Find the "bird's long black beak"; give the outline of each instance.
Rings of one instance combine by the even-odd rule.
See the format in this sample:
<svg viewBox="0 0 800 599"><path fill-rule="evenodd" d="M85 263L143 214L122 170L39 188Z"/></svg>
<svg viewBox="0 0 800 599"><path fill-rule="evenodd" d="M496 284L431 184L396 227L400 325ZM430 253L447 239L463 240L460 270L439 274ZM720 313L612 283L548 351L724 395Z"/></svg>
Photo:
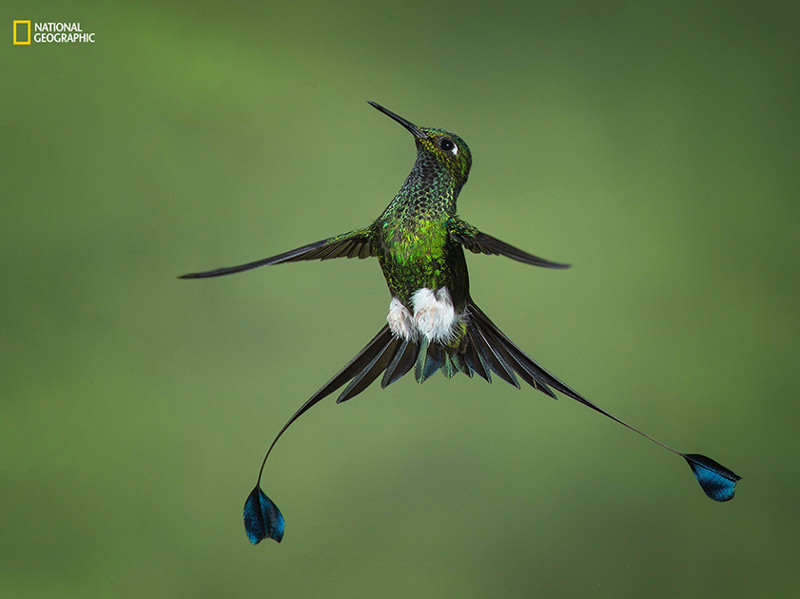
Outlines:
<svg viewBox="0 0 800 599"><path fill-rule="evenodd" d="M428 136L415 125L403 118L373 101L367 101L370 105L391 118L402 125L411 132L414 137L418 139L422 139Z"/></svg>

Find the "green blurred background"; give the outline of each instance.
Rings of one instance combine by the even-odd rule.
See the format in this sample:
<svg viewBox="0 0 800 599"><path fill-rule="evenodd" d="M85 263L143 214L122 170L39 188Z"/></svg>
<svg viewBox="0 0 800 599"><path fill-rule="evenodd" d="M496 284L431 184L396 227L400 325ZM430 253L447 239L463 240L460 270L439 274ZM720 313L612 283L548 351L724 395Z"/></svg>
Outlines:
<svg viewBox="0 0 800 599"><path fill-rule="evenodd" d="M4 597L531 597L795 597L798 584L798 244L799 4L783 2L403 2L297 2L219 3L6 2L3 19L46 21L76 21L97 35L95 44L3 46L0 244L2 251L2 406L0 592ZM177 274L258 259L371 222L395 193L414 161L411 136L364 103L369 98L420 124L451 129L469 142L476 164L460 201L460 215L492 234L541 256L574 264L570 271L537 270L502 258L470 256L473 297L506 332L545 366L612 412L679 449L708 453L744 476L736 500L720 506L704 498L682 461L566 398L556 403L530 390L437 376L421 387L408 378L383 391L376 386L343 407L329 400L310 412L280 441L263 484L288 519L285 541L252 547L244 536L240 512L267 444L293 411L361 347L384 322L389 297L375 260L292 264L212 281L178 281Z"/></svg>

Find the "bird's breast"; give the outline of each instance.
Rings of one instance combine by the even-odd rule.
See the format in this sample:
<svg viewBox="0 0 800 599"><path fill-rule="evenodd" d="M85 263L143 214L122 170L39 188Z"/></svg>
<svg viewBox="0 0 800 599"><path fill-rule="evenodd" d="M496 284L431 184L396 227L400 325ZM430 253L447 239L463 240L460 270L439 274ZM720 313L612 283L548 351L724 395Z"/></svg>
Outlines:
<svg viewBox="0 0 800 599"><path fill-rule="evenodd" d="M415 222L396 225L389 223L384 227L382 248L379 256L384 275L392 295L400 298L409 308L411 296L418 290L425 288L436 291L442 287L448 287L458 300L457 305L464 295L462 287L466 285L466 279L460 280L454 267L459 261L456 245L451 239L444 223L434 221L420 220ZM463 252L461 258L463 263Z"/></svg>

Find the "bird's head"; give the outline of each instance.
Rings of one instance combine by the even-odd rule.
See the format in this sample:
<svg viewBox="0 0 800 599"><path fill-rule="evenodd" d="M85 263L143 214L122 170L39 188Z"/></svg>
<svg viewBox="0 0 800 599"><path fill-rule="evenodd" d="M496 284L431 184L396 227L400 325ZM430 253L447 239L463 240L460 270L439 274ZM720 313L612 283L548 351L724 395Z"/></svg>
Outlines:
<svg viewBox="0 0 800 599"><path fill-rule="evenodd" d="M414 136L418 154L424 154L432 156L452 177L459 188L466 182L472 162L471 153L466 143L458 136L443 129L420 127L414 124L374 102L368 101L370 105L402 125Z"/></svg>

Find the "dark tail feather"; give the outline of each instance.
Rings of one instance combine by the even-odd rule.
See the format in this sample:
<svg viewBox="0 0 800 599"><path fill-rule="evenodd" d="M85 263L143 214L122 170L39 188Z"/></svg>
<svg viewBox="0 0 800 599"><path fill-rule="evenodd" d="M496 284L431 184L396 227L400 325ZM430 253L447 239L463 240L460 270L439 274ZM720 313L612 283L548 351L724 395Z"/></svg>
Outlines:
<svg viewBox="0 0 800 599"><path fill-rule="evenodd" d="M504 373L514 378L510 380L492 366L497 374L518 388L519 384L514 376L514 372L532 387L554 398L556 397L547 384L550 379L566 389L568 388L546 372L520 349L507 337L494 324L472 301L468 300L468 312L469 324L475 331L474 337L479 338L479 343L487 345L489 350L483 350L482 353L490 353L498 357Z"/></svg>
<svg viewBox="0 0 800 599"><path fill-rule="evenodd" d="M337 400L337 404L343 402L357 395L369 386L378 376L382 374L393 360L401 343L399 339L392 336L388 344L375 348L375 355L367 364L351 381Z"/></svg>
<svg viewBox="0 0 800 599"><path fill-rule="evenodd" d="M256 544L266 538L272 538L278 542L282 539L285 525L283 517L276 505L261 489L260 485L266 461L279 439L299 417L320 401L349 381L350 383L338 400L343 401L359 393L365 388L386 368L400 344L386 325L378 333L357 355L302 405L283 426L271 443L262 462L255 487L246 500L243 511L245 530L252 544Z"/></svg>
<svg viewBox="0 0 800 599"><path fill-rule="evenodd" d="M320 401L347 383L349 383L336 402L343 402L357 395L365 389L382 373L386 371L384 378L385 386L400 378L412 368L417 356L417 344L413 341L401 341L392 334L389 328L386 324L361 351L302 405L282 427L270 445L261 466L258 479L260 481L267 458L278 440L291 425L301 416Z"/></svg>
<svg viewBox="0 0 800 599"><path fill-rule="evenodd" d="M418 355L418 343L408 340L402 341L391 333L390 328L386 324L361 351L302 405L292 416L282 428L270 446L267 455L280 437L289 427L296 420L309 409L344 385L350 382L337 400L338 404L356 396L369 386L379 376L385 371L381 386L386 386L399 379L413 367Z"/></svg>
<svg viewBox="0 0 800 599"><path fill-rule="evenodd" d="M462 372L471 378L472 376L472 372L466 365L462 358L457 353L453 352L451 353L445 352L442 367L442 372L446 378L453 378L458 372Z"/></svg>
<svg viewBox="0 0 800 599"><path fill-rule="evenodd" d="M475 373L491 383L491 371L510 384L520 388L517 375L530 386L552 397L555 389L685 459L706 495L717 502L733 499L736 484L741 477L712 459L699 454L685 454L673 449L630 425L591 402L545 370L508 338L472 301L467 300L466 332L458 345L453 347L426 341L402 340L394 336L387 325L347 364L298 409L281 429L268 448L260 469L256 486L245 503L244 519L247 535L254 544L267 537L280 542L284 529L283 517L277 507L261 490L260 483L267 459L278 440L294 421L317 403L347 383L337 402L344 402L362 392L382 374L381 386L385 387L401 378L414 367L416 381L423 382L440 369L448 379L460 371L471 377Z"/></svg>
<svg viewBox="0 0 800 599"><path fill-rule="evenodd" d="M418 344L410 339L407 339L402 342L401 346L395 354L395 356L387 367L381 382L381 387L384 388L399 379L410 371L414 367L419 349Z"/></svg>
<svg viewBox="0 0 800 599"><path fill-rule="evenodd" d="M491 341L469 312L468 317L469 321L467 325L468 334L467 339L472 342L480 358L482 365L494 372L504 380L519 389L520 386L510 366L504 359L501 352L496 349ZM486 379L490 380L487 375Z"/></svg>
<svg viewBox="0 0 800 599"><path fill-rule="evenodd" d="M387 324L379 332L357 355L302 405L283 426L274 439L268 449L260 469L258 480L259 482L267 459L278 440L291 425L295 421L303 414L320 401L354 378L361 380L367 379L368 374L393 342L394 338ZM368 382L372 382L373 376Z"/></svg>
<svg viewBox="0 0 800 599"><path fill-rule="evenodd" d="M255 545L266 538L270 538L280 543L282 539L285 526L284 519L279 509L266 495L257 484L246 500L243 511L243 517L246 533L251 543Z"/></svg>
<svg viewBox="0 0 800 599"><path fill-rule="evenodd" d="M426 380L442 367L444 360L444 352L442 347L438 342L430 343L424 336L420 343L418 354L415 366L415 377L418 383L422 383Z"/></svg>
<svg viewBox="0 0 800 599"><path fill-rule="evenodd" d="M478 350L476 341L469 327L467 330L467 343L465 344L464 359L466 366L474 373L476 373L490 383L492 382L490 368L481 354Z"/></svg>
<svg viewBox="0 0 800 599"><path fill-rule="evenodd" d="M674 449L637 429L593 403L548 372L528 356L506 336L499 329L472 301L468 299L468 337L478 349L478 353L494 372L512 384L516 384L516 379L512 382L505 375L513 375L512 370L531 386L555 398L551 387L609 418L686 460L707 497L719 502L727 501L733 498L736 484L741 477L712 459L700 454L685 454ZM477 372L475 358L468 358L467 362Z"/></svg>

